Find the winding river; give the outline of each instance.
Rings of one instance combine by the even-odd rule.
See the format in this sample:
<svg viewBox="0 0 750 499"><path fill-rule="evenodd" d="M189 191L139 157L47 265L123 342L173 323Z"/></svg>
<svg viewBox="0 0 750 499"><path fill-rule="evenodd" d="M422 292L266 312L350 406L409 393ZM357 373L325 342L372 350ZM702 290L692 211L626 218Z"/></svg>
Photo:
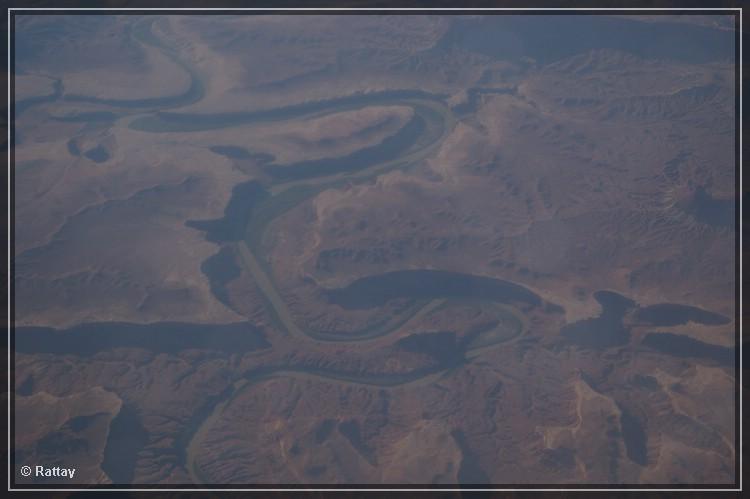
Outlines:
<svg viewBox="0 0 750 499"><path fill-rule="evenodd" d="M152 33L153 21L136 21L131 31L132 38L151 49L158 49L187 72L192 80L187 91L175 96L130 100L100 99L87 96L62 96L67 101L103 105L108 111L82 113L60 118L87 124L103 121L111 123L130 116L129 128L149 133L186 132L312 118L374 106L409 106L414 116L398 131L377 144L344 156L280 165L269 155L264 155L263 169L268 180L251 180L235 187L221 220L192 220L187 225L205 233L206 239L219 245L219 251L203 263L202 270L210 280L212 292L222 303L230 305L225 287L244 267L265 297L279 333L301 340L304 349L325 342L365 342L387 336L408 322L458 300L489 301L498 321L458 342L448 332L439 337L417 335L406 340L402 348L433 351L436 362L428 367L397 374L368 374L292 365L273 365L238 374L230 386L200 409L179 440L186 469L196 483L207 480L196 461L206 434L227 405L243 390L257 382L281 375L389 388L427 381L467 362L487 348L510 341L522 334L526 327L525 318L515 306L532 307L543 303L539 296L518 284L481 276L426 270L395 272L354 281L348 288L325 290L327 299L346 308L377 307L394 297L412 300L400 313L362 331L334 332L313 331L297 323L277 288L260 242L271 221L326 189L362 182L392 169L408 169L431 155L453 128L457 118L442 96L415 90L390 91L356 94L335 99L303 103L270 110L209 114L181 113L174 110L203 99L205 85L200 73ZM32 351L40 338L50 352L87 355L123 344L170 352L193 346L240 352L266 348L271 345L249 324L217 326L109 324L90 324L63 332L42 328L23 328L16 345L19 351ZM240 158L250 154L240 144L215 146L215 153ZM116 455L123 439L114 435L107 445L107 455ZM81 339L71 344L69 338ZM220 346L223 337L228 344Z"/></svg>
<svg viewBox="0 0 750 499"><path fill-rule="evenodd" d="M152 31L155 20L136 20L130 36L149 50L159 50L191 77L188 89L178 95L130 100L98 98L80 95L62 95L61 85L52 98L103 106L103 111L88 111L55 118L92 127L128 119L128 128L154 134L197 131L313 118L375 106L405 106L414 110L411 119L396 132L379 143L344 156L277 165L273 156L246 151L241 144L216 145L212 150L231 159L260 158L265 180L250 180L235 187L223 217L216 220L194 220L186 223L219 246L218 252L201 265L218 300L231 307L225 286L244 269L250 274L265 297L276 327L271 333L287 335L306 343L305 348L315 348L315 343L372 341L389 335L411 321L440 308L466 300L486 302L497 320L457 342L454 333L424 333L398 340L398 347L433 354L436 362L409 372L383 373L350 372L290 364L271 365L238 374L227 388L198 409L176 443L186 469L196 483L210 480L202 474L197 461L204 439L221 413L239 393L258 382L279 376L326 380L330 382L389 388L429 381L469 361L486 349L517 338L528 326L522 313L511 305L535 306L543 303L539 297L520 285L486 277L426 270L395 272L354 281L348 288L325 290L325 298L346 308L374 308L395 297L410 300L399 312L361 331L314 331L297 323L278 290L260 242L268 226L275 219L324 190L365 181L393 169L408 169L432 154L453 128L457 118L442 96L415 90L398 90L355 94L333 99L301 103L274 109L211 114L179 113L177 109L202 100L205 90L204 77ZM221 352L247 352L271 347L261 332L248 323L229 325L150 324L107 324L87 324L60 331L47 328L18 328L16 351L35 353L42 344L44 352L88 356L114 347L129 346L160 352L177 353L188 348L204 348ZM137 455L127 435L140 422L122 417L106 446L106 455ZM119 481L132 476L134 459L111 461L108 471ZM74 142L69 143L70 154L81 154ZM36 102L21 104L22 110Z"/></svg>
<svg viewBox="0 0 750 499"><path fill-rule="evenodd" d="M379 323L364 330L341 333L311 330L298 324L278 290L261 245L263 234L272 221L325 189L349 183L357 183L392 169L406 169L432 153L453 126L455 118L439 97L417 92L384 92L287 107L273 111L211 115L160 113L132 121L131 127L155 133L219 128L271 121L301 119L378 105L410 106L414 111L414 118L391 138L377 145L347 156L287 165L265 164L271 180L266 186L254 180L237 187L221 219L189 222L192 227L205 231L207 239L232 250L233 261L224 252L225 270L240 266L249 272L268 302L277 330L304 342L358 342L374 340L392 333L408 322L465 295L467 281L474 279L495 290L499 302L509 302L511 297L536 304L540 299L528 290L502 281L460 274L439 275L445 286L436 292L420 294L416 288L410 304L398 316L385 318ZM503 320L456 350L456 357L444 358L432 367L399 374L383 374L351 373L289 365L270 366L244 374L215 404L202 422L194 427L185 449L185 465L195 483L209 481L200 467L198 459L206 436L223 411L239 393L256 383L275 377L288 376L326 380L330 382L376 386L387 389L430 380L471 359L466 355L511 340L522 333L523 320L506 319L513 314L497 312ZM217 296L222 296L222 275L207 268L206 275L216 284ZM345 290L330 290L328 295L332 303L350 294ZM404 284L397 279L374 283L381 288L395 288ZM417 282L424 277L418 270L405 277L407 281ZM367 281L362 284L367 288L373 284ZM379 306L369 302L368 307Z"/></svg>
<svg viewBox="0 0 750 499"><path fill-rule="evenodd" d="M456 114L470 111L480 93L513 93L514 89L472 89L465 107L450 108L444 96L416 90L397 90L355 94L333 99L306 102L274 109L205 114L178 112L179 108L201 101L205 93L205 77L152 31L156 21L145 19L134 22L130 36L149 50L159 50L191 77L187 90L173 96L127 100L63 94L62 82L56 81L54 94L16 103L17 115L33 105L57 99L104 106L104 111L88 112L56 118L94 126L98 123L111 124L128 116L130 129L156 134L198 131L314 118L374 106L405 106L413 109L413 117L398 131L379 143L344 156L276 165L274 156L245 150L242 144L217 144L210 150L235 160L257 158L266 179L254 179L235 186L222 218L214 220L191 220L186 225L204 233L207 240L217 244L217 253L202 264L216 299L231 307L226 285L244 270L250 274L265 298L274 321L273 333L289 336L307 350L331 342L359 343L377 340L442 307L467 301L485 303L498 320L458 341L452 332L416 334L396 341L398 347L431 354L436 363L404 373L362 373L287 364L270 365L237 374L227 388L200 407L175 444L194 483L210 481L201 470L198 457L209 432L224 410L242 391L262 381L281 376L378 387L388 389L435 380L449 370L465 364L485 350L521 337L528 325L523 310L541 306L560 313L561 308L543 301L536 293L518 284L489 277L426 269L395 271L359 279L342 288L321 290L327 302L349 309L373 309L395 299L410 301L397 314L361 331L316 331L297 323L279 291L260 242L272 221L326 189L360 183L393 169L407 170L432 155L455 126ZM116 323L80 325L63 332L45 328L17 328L16 352L43 352L87 356L122 345L172 353L196 347L237 354L272 347L263 334L249 323L226 325L195 325L171 323L144 325ZM631 338L622 316L637 305L613 292L599 292L596 297L603 309L601 316L565 326L561 332L571 343L597 349L623 345ZM113 430L105 451L111 463L107 472L117 480L131 480L137 450L128 436L140 422L129 412ZM697 322L722 325L727 319L699 309L663 304L637 310L638 322L657 326ZM674 335L648 335L643 346L684 356L694 356L700 348ZM734 354L726 349L713 349L709 357L728 364ZM461 38L491 36L490 32L473 33L456 32L445 39L452 43ZM68 144L71 154L81 154L74 141ZM130 456L124 466L115 456ZM107 160L95 151L93 160Z"/></svg>

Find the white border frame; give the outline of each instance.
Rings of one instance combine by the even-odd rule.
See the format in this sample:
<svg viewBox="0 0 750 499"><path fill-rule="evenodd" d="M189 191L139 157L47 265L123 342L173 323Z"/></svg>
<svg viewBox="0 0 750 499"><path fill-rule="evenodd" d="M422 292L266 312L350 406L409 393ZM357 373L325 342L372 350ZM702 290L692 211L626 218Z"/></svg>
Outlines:
<svg viewBox="0 0 750 499"><path fill-rule="evenodd" d="M742 457L742 334L742 196L742 130L743 126L742 105L742 62L742 8L637 8L633 7L623 8L474 8L470 7L462 8L338 8L332 7L310 8L276 8L272 7L252 8L162 8L155 7L129 8L19 8L9 7L7 11L8 15L8 66L7 70L8 96L8 287L8 486L8 492L190 492L360 492L375 491L392 492L397 491L412 492L479 492L502 491L537 492L548 491L571 492L692 492L698 491L713 492L742 492ZM558 488L421 488L278 488L174 488L66 488L62 489L44 488L12 488L11 461L11 383L10 369L11 363L11 273L11 201L11 131L11 78L15 78L11 71L11 15L16 12L32 13L36 11L137 11L143 12L190 11L216 11L231 12L264 11L320 11L327 12L360 11L365 15L371 12L384 11L442 12L481 11L559 11L652 11L657 12L680 11L703 11L736 13L740 14L739 31L740 35L739 48L739 122L740 232L734 237L739 237L740 246L739 305L739 316L740 344L735 346L739 351L739 378L734 381L739 385L740 413L739 430L739 449L735 449L735 457L739 456L739 488Z"/></svg>

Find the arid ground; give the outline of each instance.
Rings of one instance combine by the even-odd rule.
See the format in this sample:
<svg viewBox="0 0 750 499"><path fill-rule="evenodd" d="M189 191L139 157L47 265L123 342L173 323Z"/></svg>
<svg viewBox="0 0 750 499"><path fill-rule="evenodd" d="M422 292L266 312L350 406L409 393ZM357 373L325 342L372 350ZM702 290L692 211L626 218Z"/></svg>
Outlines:
<svg viewBox="0 0 750 499"><path fill-rule="evenodd" d="M459 15L15 15L14 261L15 329L14 464L76 467L75 478L14 477L18 484L335 484L558 485L563 484L730 485L736 475L735 392L736 313L735 306L735 33L733 16Z"/></svg>

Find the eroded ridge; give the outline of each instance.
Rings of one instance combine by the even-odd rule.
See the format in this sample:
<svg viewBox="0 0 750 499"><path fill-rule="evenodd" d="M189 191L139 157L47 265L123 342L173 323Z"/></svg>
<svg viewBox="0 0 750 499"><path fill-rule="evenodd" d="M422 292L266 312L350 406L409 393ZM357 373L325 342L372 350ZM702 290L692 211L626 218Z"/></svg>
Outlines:
<svg viewBox="0 0 750 499"><path fill-rule="evenodd" d="M733 20L730 16L112 16L18 16L16 21L15 182L15 464L60 463L77 468L72 476L16 477L18 483L258 485L296 484L599 485L731 484L735 479L735 230Z"/></svg>

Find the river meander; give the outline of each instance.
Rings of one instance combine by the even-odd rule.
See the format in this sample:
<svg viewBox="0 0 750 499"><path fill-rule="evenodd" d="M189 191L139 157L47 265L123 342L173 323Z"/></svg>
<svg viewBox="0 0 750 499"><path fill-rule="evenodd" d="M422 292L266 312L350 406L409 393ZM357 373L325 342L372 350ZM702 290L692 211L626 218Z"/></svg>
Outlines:
<svg viewBox="0 0 750 499"><path fill-rule="evenodd" d="M368 342L390 335L408 323L456 300L492 302L498 321L460 343L445 332L440 341L447 341L445 351L437 351L435 364L403 373L362 373L284 364L267 366L235 375L230 387L203 406L180 438L185 466L195 483L206 481L197 462L205 436L224 409L239 393L256 383L273 377L286 376L388 388L428 381L473 360L468 355L518 338L527 329L522 309L546 304L536 293L518 284L483 276L423 269L396 271L358 279L345 288L322 290L328 302L346 308L376 308L395 298L412 300L397 317L389 317L367 330L342 332L310 330L296 320L278 289L262 245L264 232L275 219L326 189L362 182L393 169L407 170L435 152L457 121L444 96L413 90L400 90L355 94L329 100L305 102L275 109L221 113L182 113L174 110L201 100L206 89L200 73L151 32L151 22L139 22L132 29L134 40L159 50L187 72L192 80L186 92L168 97L132 100L101 99L84 96L64 96L70 101L121 109L116 112L107 111L106 117L113 122L125 116L138 115L127 124L132 129L155 134L199 131L312 118L374 106L409 106L414 112L412 119L396 133L377 144L344 156L281 165L267 155L262 168L268 180L250 180L235 187L221 220L192 220L187 225L205 233L206 239L217 244L217 253L202 266L214 294L224 305L229 303L224 285L239 274L240 267L249 273L266 299L277 332L299 339L303 348L313 348L327 342ZM166 324L85 324L62 332L44 328L18 328L15 345L18 352L90 355L105 349L127 346L172 353L189 348L205 348L238 353L271 347L262 334L250 324L222 325ZM624 312L635 305L611 292L596 295L604 310L600 317L569 325L562 333L576 343L603 349L628 342L630 332L621 324ZM676 320L663 317L675 311L665 305L643 310L640 319L659 324ZM216 144L212 150L235 160L251 155L239 144ZM407 348L420 348L439 337L425 336L405 342ZM691 310L687 320L698 318L712 324L723 319ZM102 113L84 113L64 119L90 121L101 120ZM119 438L108 441L106 455L117 455ZM650 347L664 349L665 335L650 338ZM729 355L721 350L714 355L723 359ZM692 344L682 349L692 352ZM612 333L601 335L603 329Z"/></svg>

